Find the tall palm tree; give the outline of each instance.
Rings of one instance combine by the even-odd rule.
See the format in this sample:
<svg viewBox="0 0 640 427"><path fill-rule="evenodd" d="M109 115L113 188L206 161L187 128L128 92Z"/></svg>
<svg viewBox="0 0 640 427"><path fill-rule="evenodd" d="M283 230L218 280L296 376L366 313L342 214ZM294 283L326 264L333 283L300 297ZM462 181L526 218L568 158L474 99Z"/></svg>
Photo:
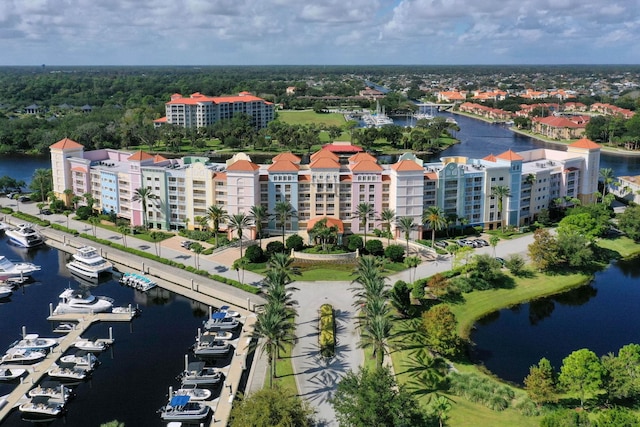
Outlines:
<svg viewBox="0 0 640 427"><path fill-rule="evenodd" d="M386 228L388 241L388 247L390 244L391 228L391 224L395 218L395 210L389 208L385 208L381 211L379 219Z"/></svg>
<svg viewBox="0 0 640 427"><path fill-rule="evenodd" d="M215 235L216 248L218 245L218 234L221 220L223 222L227 215L227 213L225 209L218 205L213 205L208 208L206 218L213 222L213 228Z"/></svg>
<svg viewBox="0 0 640 427"><path fill-rule="evenodd" d="M119 225L118 228L122 236L123 241L125 248L127 247L127 243L126 236L130 233L130 229L129 226L125 225ZM94 235L95 237L95 232Z"/></svg>
<svg viewBox="0 0 640 427"><path fill-rule="evenodd" d="M294 217L298 216L290 202L285 200L283 201L277 202L274 209L276 221L281 225L282 229L282 241L284 247L285 245L285 233L286 225L287 221Z"/></svg>
<svg viewBox="0 0 640 427"><path fill-rule="evenodd" d="M189 250L193 251L195 255L194 259L195 263L195 267L198 271L199 267L199 258L200 254L204 251L204 248L200 243L196 242L189 246Z"/></svg>
<svg viewBox="0 0 640 427"><path fill-rule="evenodd" d="M39 190L41 201L44 202L48 190L50 190L52 185L52 171L53 170L49 169L40 168L35 170L32 179L32 184L31 188L35 188L32 186L36 186Z"/></svg>
<svg viewBox="0 0 640 427"><path fill-rule="evenodd" d="M417 226L412 217L399 217L397 221L396 225L403 233L406 240L407 252L407 256L409 253L409 240L411 231L415 229Z"/></svg>
<svg viewBox="0 0 640 427"><path fill-rule="evenodd" d="M606 190L611 183L614 182L615 178L614 173L612 168L603 168L599 170L600 179L601 177L603 183L602 194L602 202L604 202L604 198Z"/></svg>
<svg viewBox="0 0 640 427"><path fill-rule="evenodd" d="M505 225L505 216L503 211L504 201L505 198L511 197L510 189L506 186L494 186L491 192L491 196L497 198L498 206L498 210L501 216L501 229L504 233Z"/></svg>
<svg viewBox="0 0 640 427"><path fill-rule="evenodd" d="M150 187L142 187L134 190L134 192L131 200L135 202L140 202L142 206L143 214L143 225L146 230L147 228L147 205L149 201L153 200L158 199L158 196L153 193Z"/></svg>
<svg viewBox="0 0 640 427"><path fill-rule="evenodd" d="M243 229L248 228L252 225L251 218L244 213L243 212L227 216L229 227L232 231L236 229L240 244L240 257L244 256L243 255L243 245L242 241L243 233Z"/></svg>
<svg viewBox="0 0 640 427"><path fill-rule="evenodd" d="M268 213L267 208L262 205L253 205L250 210L250 215L254 222L259 240L259 245L261 248L261 244L263 224L269 217Z"/></svg>
<svg viewBox="0 0 640 427"><path fill-rule="evenodd" d="M65 205L66 207L70 207L71 205L71 199L73 195L73 190L68 188L64 190L63 193L65 196Z"/></svg>
<svg viewBox="0 0 640 427"><path fill-rule="evenodd" d="M353 216L357 217L361 226L363 230L364 236L364 243L366 247L367 224L369 219L376 213L374 207L371 203L363 202L358 204L356 212L353 213Z"/></svg>
<svg viewBox="0 0 640 427"><path fill-rule="evenodd" d="M244 284L244 272L249 263L248 259L244 257L242 257L235 260L232 265L232 269L236 270L238 273L238 279L241 284ZM242 278L240 278L240 270L242 270Z"/></svg>
<svg viewBox="0 0 640 427"><path fill-rule="evenodd" d="M446 226L447 222L443 209L437 206L431 206L424 211L422 217L422 221L431 229L432 233L432 248L434 248L435 238L435 234L437 230L441 230Z"/></svg>
<svg viewBox="0 0 640 427"><path fill-rule="evenodd" d="M392 323L389 316L381 315L377 315L364 324L364 325L361 329L361 339L359 345L360 348L367 348L371 347L376 360L376 365L378 368L382 368L384 360L384 356L388 341L391 336Z"/></svg>

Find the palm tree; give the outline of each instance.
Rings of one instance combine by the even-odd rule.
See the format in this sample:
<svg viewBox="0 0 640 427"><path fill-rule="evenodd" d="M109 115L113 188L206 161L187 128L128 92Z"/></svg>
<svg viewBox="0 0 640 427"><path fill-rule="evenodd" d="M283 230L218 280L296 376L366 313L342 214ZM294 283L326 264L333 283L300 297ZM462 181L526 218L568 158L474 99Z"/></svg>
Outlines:
<svg viewBox="0 0 640 427"><path fill-rule="evenodd" d="M491 196L497 198L498 206L498 210L501 216L501 229L504 233L505 225L505 216L503 210L504 203L504 198L511 197L510 189L506 186L494 186L491 192Z"/></svg>
<svg viewBox="0 0 640 427"><path fill-rule="evenodd" d="M256 228L256 232L259 239L259 246L261 247L262 232L263 224L269 217L268 213L267 208L262 205L256 205L251 207L250 211L250 215L254 222Z"/></svg>
<svg viewBox="0 0 640 427"><path fill-rule="evenodd" d="M92 216L88 218L88 220L92 226L93 234L94 237L96 237L96 232L97 224L101 223L99 218L95 216Z"/></svg>
<svg viewBox="0 0 640 427"><path fill-rule="evenodd" d="M196 242L189 246L189 250L193 251L195 255L195 267L197 271L199 268L199 258L200 254L204 251L204 248L200 243Z"/></svg>
<svg viewBox="0 0 640 427"><path fill-rule="evenodd" d="M440 230L445 227L447 222L444 212L441 207L435 206L431 206L424 211L422 217L423 223L428 225L432 232L432 248L435 248L434 244L435 242L435 234L437 230Z"/></svg>
<svg viewBox="0 0 640 427"><path fill-rule="evenodd" d="M143 225L146 230L147 228L147 203L151 200L158 199L158 196L153 193L150 187L142 187L134 190L133 196L131 200L135 202L139 202L142 204L143 216Z"/></svg>
<svg viewBox="0 0 640 427"><path fill-rule="evenodd" d="M242 257L235 260L232 265L232 269L236 270L236 271L238 275L238 281L242 284L244 284L244 274L245 270L249 263L248 259L246 257ZM240 270L242 270L242 276L240 276Z"/></svg>
<svg viewBox="0 0 640 427"><path fill-rule="evenodd" d="M391 336L392 323L389 316L382 315L378 315L368 321L361 330L361 339L359 345L360 348L367 348L371 347L373 350L373 354L376 359L376 365L378 368L382 368L384 360L385 349Z"/></svg>
<svg viewBox="0 0 640 427"><path fill-rule="evenodd" d="M493 249L493 255L495 258L496 254L496 247L500 239L497 235L492 235L489 239L489 243L490 245Z"/></svg>
<svg viewBox="0 0 640 427"><path fill-rule="evenodd" d="M292 218L297 216L291 203L285 200L286 201L277 202L274 209L276 221L281 225L282 229L282 241L284 247L285 245L285 230L287 221Z"/></svg>
<svg viewBox="0 0 640 427"><path fill-rule="evenodd" d="M126 235L130 233L130 227L126 225L122 225L118 226L118 230L119 230L122 236L124 246L127 247L127 244ZM96 217L91 217L90 219L91 221L91 218L95 218ZM95 237L95 233L94 231L94 235Z"/></svg>
<svg viewBox="0 0 640 427"><path fill-rule="evenodd" d="M388 241L388 247L390 244L391 228L391 224L395 218L395 210L389 208L385 208L381 211L379 219L386 228Z"/></svg>
<svg viewBox="0 0 640 427"><path fill-rule="evenodd" d="M72 212L73 211L68 210L64 210L62 213L66 218L66 226L68 230L69 228L69 217Z"/></svg>
<svg viewBox="0 0 640 427"><path fill-rule="evenodd" d="M416 256L407 256L404 261L405 265L409 270L413 269L413 279L411 279L411 274L410 277L410 281L412 284L415 280L416 273L417 267L421 262L421 261L420 257Z"/></svg>
<svg viewBox="0 0 640 427"><path fill-rule="evenodd" d="M443 421L448 418L448 413L451 408L451 404L449 400L444 396L438 396L435 400L430 403L430 407L433 412L437 417L439 421L439 427L443 427Z"/></svg>
<svg viewBox="0 0 640 427"><path fill-rule="evenodd" d="M611 183L615 181L614 173L612 168L602 168L599 172L600 176L602 179L603 184L602 193L602 200L604 203L604 198L606 190Z"/></svg>
<svg viewBox="0 0 640 427"><path fill-rule="evenodd" d="M73 195L73 190L68 188L64 190L63 193L65 196L65 206L70 207L71 203L71 199Z"/></svg>
<svg viewBox="0 0 640 427"><path fill-rule="evenodd" d="M163 233L162 233L158 231L152 231L149 235L149 236L152 240L154 243L156 254L157 256L161 256L161 243L159 244L163 237Z"/></svg>
<svg viewBox="0 0 640 427"><path fill-rule="evenodd" d="M42 202L46 201L45 200L46 192L45 190L51 188L52 178L52 173L51 169L40 169L35 169L32 179L32 184L36 185L39 189L40 197ZM32 185L31 188L35 188Z"/></svg>
<svg viewBox="0 0 640 427"><path fill-rule="evenodd" d="M411 231L415 229L417 225L412 217L401 217L397 219L397 226L404 234L406 240L407 250L407 256L409 253L409 240Z"/></svg>
<svg viewBox="0 0 640 427"><path fill-rule="evenodd" d="M229 227L231 231L236 230L237 232L240 245L240 259L243 255L243 244L242 246L243 229L248 228L252 225L251 222L251 218L244 213L239 213L228 216L228 221Z"/></svg>
<svg viewBox="0 0 640 427"><path fill-rule="evenodd" d="M361 227L362 227L364 235L364 245L366 246L367 225L368 221L375 213L374 206L370 203L364 202L358 203L357 210L352 215L358 218Z"/></svg>

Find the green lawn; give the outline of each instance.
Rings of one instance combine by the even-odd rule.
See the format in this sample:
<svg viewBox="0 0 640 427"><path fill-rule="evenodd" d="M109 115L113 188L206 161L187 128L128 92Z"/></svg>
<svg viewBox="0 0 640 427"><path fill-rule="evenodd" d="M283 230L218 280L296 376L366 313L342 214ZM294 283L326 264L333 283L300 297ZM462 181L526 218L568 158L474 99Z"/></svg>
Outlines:
<svg viewBox="0 0 640 427"><path fill-rule="evenodd" d="M291 125L324 124L330 126L342 126L346 123L342 114L335 113L319 114L311 110L287 110L285 111L277 111L278 119L283 122Z"/></svg>
<svg viewBox="0 0 640 427"><path fill-rule="evenodd" d="M625 236L615 238L611 239L602 239L597 242L597 245L600 247L617 252L620 256L620 257L624 258L636 255L640 252L640 244L635 242L631 239Z"/></svg>
<svg viewBox="0 0 640 427"><path fill-rule="evenodd" d="M293 394L298 395L298 390L292 365L291 357L292 345L285 345L285 351L280 353L280 357L276 362L276 377L274 380L274 384L279 384L283 389L287 389ZM265 382L265 387L268 387L269 381L269 372L267 371Z"/></svg>

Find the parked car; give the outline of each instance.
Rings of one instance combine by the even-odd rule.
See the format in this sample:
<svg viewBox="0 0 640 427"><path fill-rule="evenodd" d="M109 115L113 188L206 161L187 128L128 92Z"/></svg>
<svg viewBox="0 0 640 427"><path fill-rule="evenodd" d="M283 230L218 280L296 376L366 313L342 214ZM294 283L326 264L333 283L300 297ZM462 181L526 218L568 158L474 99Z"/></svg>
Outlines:
<svg viewBox="0 0 640 427"><path fill-rule="evenodd" d="M19 198L18 196L18 201L21 202L27 202L31 201L30 197L26 196L20 196Z"/></svg>
<svg viewBox="0 0 640 427"><path fill-rule="evenodd" d="M489 246L489 244L486 240L482 239L474 239L474 242L478 243L481 246Z"/></svg>
<svg viewBox="0 0 640 427"><path fill-rule="evenodd" d="M45 208L46 209L42 209L41 212L44 215L51 215L52 213L53 212L49 209Z"/></svg>
<svg viewBox="0 0 640 427"><path fill-rule="evenodd" d="M193 243L194 242L190 241L186 240L188 241L183 241L179 244L184 248L189 249L190 247Z"/></svg>
<svg viewBox="0 0 640 427"><path fill-rule="evenodd" d="M505 265L505 260L502 258L498 257L494 258L500 263L503 268Z"/></svg>
<svg viewBox="0 0 640 427"><path fill-rule="evenodd" d="M441 248L445 248L449 245L448 242L444 241L437 241L433 244L436 246Z"/></svg>

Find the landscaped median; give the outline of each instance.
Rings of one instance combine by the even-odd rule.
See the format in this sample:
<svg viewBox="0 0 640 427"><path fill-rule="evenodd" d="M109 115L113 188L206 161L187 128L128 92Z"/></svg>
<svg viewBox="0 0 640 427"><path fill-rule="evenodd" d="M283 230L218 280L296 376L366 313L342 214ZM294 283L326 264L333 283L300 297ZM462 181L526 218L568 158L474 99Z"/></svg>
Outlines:
<svg viewBox="0 0 640 427"><path fill-rule="evenodd" d="M324 357L333 357L335 354L336 339L335 338L335 317L333 307L329 304L324 304L320 307L319 330L319 338L320 354Z"/></svg>

